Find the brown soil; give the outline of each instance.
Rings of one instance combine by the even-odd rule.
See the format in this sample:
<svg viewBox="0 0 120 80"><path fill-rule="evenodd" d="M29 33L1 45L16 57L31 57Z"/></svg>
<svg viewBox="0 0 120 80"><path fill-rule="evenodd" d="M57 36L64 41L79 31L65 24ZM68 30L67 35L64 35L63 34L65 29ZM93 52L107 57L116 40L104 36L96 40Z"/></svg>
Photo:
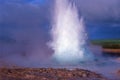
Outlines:
<svg viewBox="0 0 120 80"><path fill-rule="evenodd" d="M65 69L61 69L45 68L0 68L0 80L107 80L107 79L101 76L101 75L94 72L89 71L87 70L79 69L69 70Z"/></svg>
<svg viewBox="0 0 120 80"><path fill-rule="evenodd" d="M105 48L104 47L103 52L112 53L120 53L120 49L108 49Z"/></svg>

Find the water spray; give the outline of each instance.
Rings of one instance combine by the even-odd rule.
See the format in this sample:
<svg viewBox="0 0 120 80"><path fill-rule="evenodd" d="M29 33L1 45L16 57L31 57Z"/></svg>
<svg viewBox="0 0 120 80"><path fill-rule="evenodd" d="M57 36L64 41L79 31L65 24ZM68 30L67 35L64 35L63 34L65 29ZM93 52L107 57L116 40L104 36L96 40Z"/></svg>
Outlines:
<svg viewBox="0 0 120 80"><path fill-rule="evenodd" d="M52 38L53 39L51 43L50 44L50 45L54 51L54 53L53 58L57 61L61 63L78 63L80 61L84 60L86 56L85 55L86 50L85 46L86 46L87 35L85 31L85 28L83 18L79 19L78 11L76 7L73 3L71 3L67 0L56 0L55 11L54 21L51 32Z"/></svg>

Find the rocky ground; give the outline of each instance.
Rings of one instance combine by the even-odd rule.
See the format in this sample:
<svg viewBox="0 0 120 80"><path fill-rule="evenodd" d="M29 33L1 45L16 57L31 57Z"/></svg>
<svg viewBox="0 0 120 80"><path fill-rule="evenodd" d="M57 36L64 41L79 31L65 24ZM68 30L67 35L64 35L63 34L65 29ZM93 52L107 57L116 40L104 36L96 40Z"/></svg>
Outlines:
<svg viewBox="0 0 120 80"><path fill-rule="evenodd" d="M95 72L87 71L89 70L77 69L71 70L65 69L61 69L45 68L0 68L0 80L109 80L103 77L99 74L96 74Z"/></svg>

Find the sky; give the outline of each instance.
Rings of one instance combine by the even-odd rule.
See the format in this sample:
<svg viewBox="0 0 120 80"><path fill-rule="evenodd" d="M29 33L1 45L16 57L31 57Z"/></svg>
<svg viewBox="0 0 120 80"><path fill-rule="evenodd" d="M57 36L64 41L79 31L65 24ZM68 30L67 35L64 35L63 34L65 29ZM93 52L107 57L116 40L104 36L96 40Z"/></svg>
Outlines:
<svg viewBox="0 0 120 80"><path fill-rule="evenodd" d="M17 59L18 62L21 61L25 59L34 59L34 61L32 62L42 60L45 58L43 57L48 57L53 54L51 53L53 52L48 46L47 48L47 43L49 42L51 38L50 35L50 31L54 14L54 0L0 0L0 60L5 59L13 61L16 61L13 59L17 56L22 56L22 60L21 59L20 57L18 58ZM84 20L86 27L86 31L90 40L99 39L119 39L120 37L120 4L120 0L72 0L70 1L75 2L76 6L78 9L79 16L84 18ZM40 58L37 57L39 56Z"/></svg>

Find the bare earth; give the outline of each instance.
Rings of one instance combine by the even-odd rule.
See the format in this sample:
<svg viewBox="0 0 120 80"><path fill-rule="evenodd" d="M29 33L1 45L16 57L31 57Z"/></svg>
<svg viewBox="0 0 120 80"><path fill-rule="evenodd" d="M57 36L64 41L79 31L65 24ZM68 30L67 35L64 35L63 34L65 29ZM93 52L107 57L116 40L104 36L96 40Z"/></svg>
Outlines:
<svg viewBox="0 0 120 80"><path fill-rule="evenodd" d="M103 52L114 53L118 53L119 54L120 53L120 49L103 49Z"/></svg>
<svg viewBox="0 0 120 80"><path fill-rule="evenodd" d="M61 69L45 68L0 68L0 80L109 80L105 78L101 76L101 75L94 72L88 71L89 70L77 69L71 70L65 69Z"/></svg>

